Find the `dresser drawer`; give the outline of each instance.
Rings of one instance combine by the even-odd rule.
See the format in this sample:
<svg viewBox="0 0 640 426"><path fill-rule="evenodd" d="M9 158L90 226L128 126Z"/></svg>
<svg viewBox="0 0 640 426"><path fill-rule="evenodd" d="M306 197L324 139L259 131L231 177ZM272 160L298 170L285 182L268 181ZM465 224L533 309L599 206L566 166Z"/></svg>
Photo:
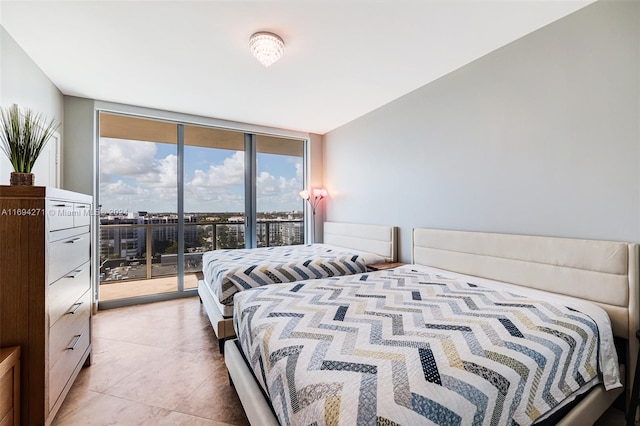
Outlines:
<svg viewBox="0 0 640 426"><path fill-rule="evenodd" d="M50 330L49 365L49 407L53 407L74 370L77 366L90 343L90 292L88 291L80 301L84 302L75 314L69 314L62 317Z"/></svg>
<svg viewBox="0 0 640 426"><path fill-rule="evenodd" d="M74 336L81 334L80 331L89 321L91 304L90 301L90 291L86 291L83 295L74 302L80 304L68 311L73 313L65 313L55 324L50 327L49 336L49 366L54 367L57 362L68 352L77 352L78 350L71 351L67 349L74 340Z"/></svg>
<svg viewBox="0 0 640 426"><path fill-rule="evenodd" d="M71 378L73 372L81 360L83 355L89 346L90 342L89 330L90 326L88 320L83 328L71 337L68 344L70 348L74 343L75 345L73 350L67 348L55 365L49 369L49 391L48 396L49 408L53 407L60 396L62 391L67 383Z"/></svg>
<svg viewBox="0 0 640 426"><path fill-rule="evenodd" d="M46 213L49 224L49 230L54 231L74 227L74 203L72 202L51 199L47 201L47 209Z"/></svg>
<svg viewBox="0 0 640 426"><path fill-rule="evenodd" d="M48 270L48 283L51 284L66 275L86 262L90 259L90 235L87 231L86 233L69 236L53 242L49 243Z"/></svg>
<svg viewBox="0 0 640 426"><path fill-rule="evenodd" d="M83 203L74 203L74 207L73 226L75 227L86 226L90 226L91 210L91 205Z"/></svg>
<svg viewBox="0 0 640 426"><path fill-rule="evenodd" d="M90 263L87 262L66 274L61 278L49 286L48 303L49 326L53 326L63 315L67 314L77 308L78 299L90 288Z"/></svg>

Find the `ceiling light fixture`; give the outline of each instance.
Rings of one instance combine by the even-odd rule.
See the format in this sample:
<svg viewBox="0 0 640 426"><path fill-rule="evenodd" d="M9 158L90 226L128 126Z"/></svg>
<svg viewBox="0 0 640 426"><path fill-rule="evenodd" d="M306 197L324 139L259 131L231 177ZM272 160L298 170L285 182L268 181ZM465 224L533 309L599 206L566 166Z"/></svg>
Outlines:
<svg viewBox="0 0 640 426"><path fill-rule="evenodd" d="M252 53L265 67L268 67L278 60L282 56L284 49L284 43L281 37L273 33L267 32L256 32L251 37L249 41L249 46Z"/></svg>

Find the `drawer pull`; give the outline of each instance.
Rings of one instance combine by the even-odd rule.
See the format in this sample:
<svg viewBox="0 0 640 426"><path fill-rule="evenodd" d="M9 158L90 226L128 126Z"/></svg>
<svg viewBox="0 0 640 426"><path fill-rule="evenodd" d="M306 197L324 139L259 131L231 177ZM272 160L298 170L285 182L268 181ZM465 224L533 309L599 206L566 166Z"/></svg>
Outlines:
<svg viewBox="0 0 640 426"><path fill-rule="evenodd" d="M76 335L74 336L74 340L70 346L65 349L69 350L75 350L75 348L80 340L82 336L82 334L80 335Z"/></svg>
<svg viewBox="0 0 640 426"><path fill-rule="evenodd" d="M54 204L53 207L72 207L72 205L62 204Z"/></svg>
<svg viewBox="0 0 640 426"><path fill-rule="evenodd" d="M67 241L64 242L66 243L70 243L72 244L77 242L83 239L82 237L78 237Z"/></svg>
<svg viewBox="0 0 640 426"><path fill-rule="evenodd" d="M75 278L84 272L84 269L77 269L66 275L65 274L65 278L69 278L73 279Z"/></svg>
<svg viewBox="0 0 640 426"><path fill-rule="evenodd" d="M75 314L80 307L84 302L77 302L79 303L75 303L71 306L75 306L75 309L72 310L66 313L70 314Z"/></svg>
<svg viewBox="0 0 640 426"><path fill-rule="evenodd" d="M70 273L66 275L65 274L65 278L69 278L74 279L78 276L84 272L84 269L77 269L75 270L74 270Z"/></svg>

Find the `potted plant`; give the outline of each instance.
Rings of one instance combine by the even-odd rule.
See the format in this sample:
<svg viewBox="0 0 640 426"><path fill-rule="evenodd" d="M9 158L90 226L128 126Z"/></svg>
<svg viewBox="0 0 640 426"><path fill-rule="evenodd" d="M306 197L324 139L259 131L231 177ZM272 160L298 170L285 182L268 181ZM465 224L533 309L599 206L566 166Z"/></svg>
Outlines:
<svg viewBox="0 0 640 426"><path fill-rule="evenodd" d="M31 171L37 159L47 142L58 128L60 124L53 119L49 121L40 113L35 113L30 109L22 110L15 104L7 108L0 108L0 143L2 148L12 165L14 170L11 174L10 185L33 185L34 177Z"/></svg>

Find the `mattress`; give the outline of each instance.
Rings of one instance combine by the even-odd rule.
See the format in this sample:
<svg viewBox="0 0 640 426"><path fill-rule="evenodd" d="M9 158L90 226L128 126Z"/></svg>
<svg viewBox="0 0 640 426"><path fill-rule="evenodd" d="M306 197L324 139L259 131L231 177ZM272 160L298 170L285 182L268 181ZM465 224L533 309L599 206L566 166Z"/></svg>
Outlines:
<svg viewBox="0 0 640 426"><path fill-rule="evenodd" d="M346 275L365 272L366 264L384 262L384 257L375 254L324 244L313 244L249 249L220 250L210 251L203 254L203 267L204 281L221 305L232 306L234 294L245 289L257 287L269 284Z"/></svg>
<svg viewBox="0 0 640 426"><path fill-rule="evenodd" d="M602 380L609 389L620 386L615 349L601 342L614 341L608 318L597 306L574 300L562 300L521 293L497 283L477 282L441 271L409 265L398 269L342 277L260 287L236 294L234 324L242 350L260 385L268 396L281 424L419 424L530 425L567 399ZM604 365L606 360L617 368L612 369Z"/></svg>

